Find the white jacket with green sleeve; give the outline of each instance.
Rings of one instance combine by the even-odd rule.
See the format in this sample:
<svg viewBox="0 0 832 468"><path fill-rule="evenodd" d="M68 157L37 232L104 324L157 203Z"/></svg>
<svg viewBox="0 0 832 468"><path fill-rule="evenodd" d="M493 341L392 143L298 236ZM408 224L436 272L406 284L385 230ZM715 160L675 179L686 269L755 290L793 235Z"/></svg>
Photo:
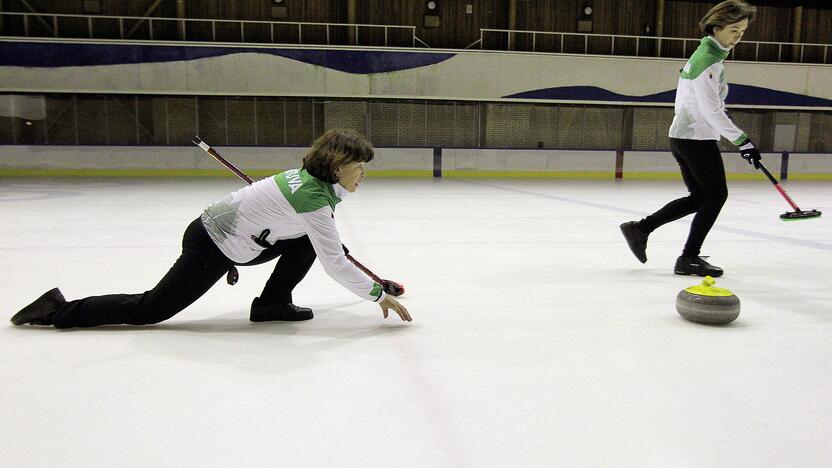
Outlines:
<svg viewBox="0 0 832 468"><path fill-rule="evenodd" d="M682 70L678 82L675 100L675 114L669 132L670 138L701 140L719 140L722 135L736 145L742 143L748 136L734 124L725 112L725 99L728 93L728 87L725 77L723 62L730 50L723 47L711 36L706 36L701 40L699 45Z"/></svg>
<svg viewBox="0 0 832 468"><path fill-rule="evenodd" d="M381 285L375 282L348 260L343 250L334 217L335 207L348 192L339 184L329 184L314 177L303 169L292 169L253 183L208 206L203 213L201 219L209 235L225 256L239 264L254 260L265 248L253 240L268 230L264 240L272 245L277 240L293 239L308 235L317 256L326 272L340 284L360 297L370 301L380 301L385 295Z"/></svg>

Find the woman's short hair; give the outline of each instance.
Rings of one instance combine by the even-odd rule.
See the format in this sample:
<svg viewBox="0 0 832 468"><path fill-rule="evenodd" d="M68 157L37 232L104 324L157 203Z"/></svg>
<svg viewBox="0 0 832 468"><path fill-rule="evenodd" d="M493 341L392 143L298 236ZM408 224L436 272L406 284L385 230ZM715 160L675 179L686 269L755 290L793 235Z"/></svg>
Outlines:
<svg viewBox="0 0 832 468"><path fill-rule="evenodd" d="M716 27L723 28L728 25L747 19L751 22L756 15L756 7L742 0L727 0L716 5L708 11L700 21L699 25L702 32L709 35L713 34Z"/></svg>
<svg viewBox="0 0 832 468"><path fill-rule="evenodd" d="M316 140L303 158L303 168L311 175L327 183L334 184L338 182L337 172L340 167L353 162L368 162L373 160L374 156L373 147L361 134L348 130L329 130Z"/></svg>

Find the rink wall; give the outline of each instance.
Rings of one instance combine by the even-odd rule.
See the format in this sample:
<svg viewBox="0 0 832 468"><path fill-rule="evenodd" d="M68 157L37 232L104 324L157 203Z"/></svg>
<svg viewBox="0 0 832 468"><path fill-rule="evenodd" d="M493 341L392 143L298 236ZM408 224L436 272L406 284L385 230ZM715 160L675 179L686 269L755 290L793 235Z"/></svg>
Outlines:
<svg viewBox="0 0 832 468"><path fill-rule="evenodd" d="M430 50L336 47L300 47L252 44L199 43L17 38L0 39L0 92L81 93L377 98L640 105L672 105L682 59L459 50ZM832 110L832 65L730 61L728 67L732 85L727 104L751 108Z"/></svg>
<svg viewBox="0 0 832 468"><path fill-rule="evenodd" d="M514 177L612 179L631 178L679 178L679 170L671 154L663 151L595 151L537 149L506 150L494 149L387 148L376 148L376 157L368 166L369 175L387 177L484 177L499 178ZM230 176L229 172L197 147L85 146L11 146L0 146L0 177L29 176L104 176L141 177ZM300 166L306 147L217 147L218 151L249 175L259 177ZM763 160L769 170L780 178L832 180L832 154L800 153L764 153ZM725 152L723 157L729 178L753 178L761 175L735 153Z"/></svg>

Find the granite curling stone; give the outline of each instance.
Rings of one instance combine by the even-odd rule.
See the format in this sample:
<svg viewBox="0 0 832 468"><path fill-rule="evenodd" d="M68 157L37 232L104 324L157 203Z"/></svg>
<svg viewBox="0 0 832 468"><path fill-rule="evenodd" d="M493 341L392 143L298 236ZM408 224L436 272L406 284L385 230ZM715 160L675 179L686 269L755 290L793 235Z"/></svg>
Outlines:
<svg viewBox="0 0 832 468"><path fill-rule="evenodd" d="M679 292L676 299L676 308L678 313L687 320L698 323L717 325L727 324L733 321L740 315L740 299L728 290L714 286L716 281L710 276L706 276L701 284L687 288Z"/></svg>

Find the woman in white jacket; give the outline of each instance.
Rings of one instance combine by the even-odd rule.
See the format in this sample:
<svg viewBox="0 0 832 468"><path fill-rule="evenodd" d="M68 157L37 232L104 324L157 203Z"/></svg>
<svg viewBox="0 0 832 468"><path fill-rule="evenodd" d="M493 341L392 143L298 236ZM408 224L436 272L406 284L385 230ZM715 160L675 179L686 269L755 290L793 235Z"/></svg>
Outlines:
<svg viewBox="0 0 832 468"><path fill-rule="evenodd" d="M724 270L710 264L699 255L703 243L727 198L728 194L724 167L718 144L719 138L724 137L739 147L741 156L756 168L759 167L760 153L745 133L734 124L726 114L724 102L728 92L723 63L730 51L740 40L756 13L756 8L741 0L727 0L713 7L700 21L700 27L706 35L681 71L675 99L675 115L669 131L671 151L681 170L683 180L689 191L689 195L672 201L654 213L639 221L627 222L619 226L631 250L641 263L646 263L646 240L652 231L665 224L695 213L684 249L675 264L674 273L682 275L721 276Z"/></svg>
<svg viewBox="0 0 832 468"><path fill-rule="evenodd" d="M184 230L181 256L154 288L141 294L114 294L67 301L56 287L12 317L13 324L51 325L57 328L88 327L109 324L154 324L170 318L198 299L235 265L253 265L280 258L261 295L252 304L250 319L256 322L274 320L307 320L313 317L311 309L298 307L291 303L291 291L305 275L317 256L327 273L343 286L361 298L379 304L386 319L390 308L406 321L412 320L407 309L384 291L384 286L370 278L347 259L335 224L335 208L344 196L357 190L365 175L364 164L374 158L372 146L361 136L352 132L331 130L319 138L305 156L302 168L289 170L249 185L212 204Z"/></svg>

